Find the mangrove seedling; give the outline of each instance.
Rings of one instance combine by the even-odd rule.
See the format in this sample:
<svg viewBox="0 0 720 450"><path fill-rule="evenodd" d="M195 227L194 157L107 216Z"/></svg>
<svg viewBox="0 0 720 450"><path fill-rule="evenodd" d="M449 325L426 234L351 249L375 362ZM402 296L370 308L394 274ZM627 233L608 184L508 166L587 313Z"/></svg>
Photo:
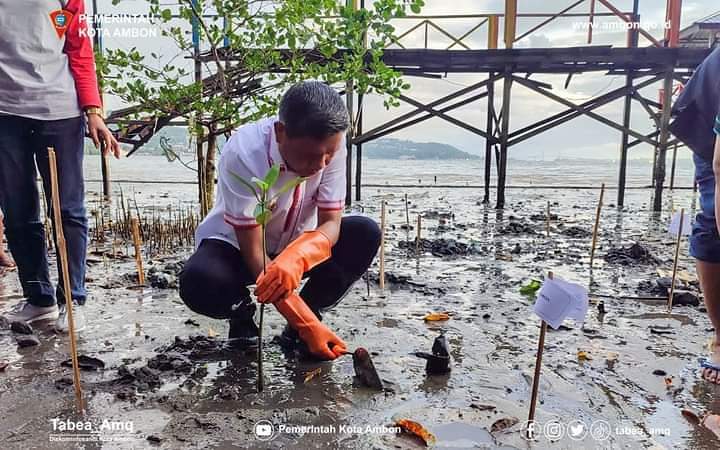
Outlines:
<svg viewBox="0 0 720 450"><path fill-rule="evenodd" d="M271 206L277 199L281 195L289 190L294 188L303 182L306 178L298 177L289 180L277 191L271 194L271 190L278 180L280 173L280 165L274 164L262 179L254 177L249 182L231 171L231 175L236 179L254 196L257 201L253 214L256 221L261 226L263 255L263 274L266 270L266 265L265 256L267 255L266 234L266 227L271 217ZM264 386L263 371L262 335L265 303L260 306L259 322L258 327L258 350L257 357L258 371L257 388L258 392L262 392Z"/></svg>

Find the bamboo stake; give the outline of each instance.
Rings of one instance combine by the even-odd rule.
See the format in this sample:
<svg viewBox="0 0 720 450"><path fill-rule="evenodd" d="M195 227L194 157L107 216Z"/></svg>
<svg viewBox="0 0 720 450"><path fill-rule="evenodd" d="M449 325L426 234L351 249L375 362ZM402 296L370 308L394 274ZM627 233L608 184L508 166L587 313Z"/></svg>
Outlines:
<svg viewBox="0 0 720 450"><path fill-rule="evenodd" d="M680 212L680 222L679 224L674 257L673 270L669 295L667 304L668 312L671 314L677 273L679 253L682 237L684 217L684 208L682 208Z"/></svg>
<svg viewBox="0 0 720 450"><path fill-rule="evenodd" d="M590 268L592 269L597 241L597 237L598 233L602 207L605 187L604 182L601 186L601 190L597 208L596 212L596 216L594 226L592 239L590 259Z"/></svg>
<svg viewBox="0 0 720 450"><path fill-rule="evenodd" d="M528 424L532 423L534 420L536 408L536 404L539 388L539 380L540 376L543 352L544 352L544 345L547 328L547 324L543 319L541 322L541 328L538 342L538 346L535 365L531 397L530 407L528 419ZM548 272L548 279L553 279L553 272ZM527 432L529 438L530 429L528 428Z"/></svg>
<svg viewBox="0 0 720 450"><path fill-rule="evenodd" d="M380 264L379 284L381 290L384 290L385 284L385 250L386 216L386 207L385 202L383 199L381 209L381 244L379 266Z"/></svg>
<svg viewBox="0 0 720 450"><path fill-rule="evenodd" d="M422 216L418 214L417 221L417 227L416 248L416 256L419 257L420 255L421 235L421 226Z"/></svg>
<svg viewBox="0 0 720 450"><path fill-rule="evenodd" d="M546 227L546 234L548 238L550 235L550 201L548 201L547 204L547 208Z"/></svg>
<svg viewBox="0 0 720 450"><path fill-rule="evenodd" d="M409 214L408 203L408 197L407 192L404 197L405 197L405 203L406 223L406 227L408 234L410 230Z"/></svg>
<svg viewBox="0 0 720 450"><path fill-rule="evenodd" d="M142 259L139 226L138 218L134 217L131 220L132 231L132 235L135 251L135 256L137 268L138 276L138 281L140 285L145 285L145 279Z"/></svg>
<svg viewBox="0 0 720 450"><path fill-rule="evenodd" d="M51 185L52 207L55 225L57 251L57 255L60 259L63 278L63 286L69 326L70 348L73 371L73 382L75 390L77 407L81 415L84 415L84 405L77 351L77 346L74 319L73 316L73 304L70 283L70 277L66 243L64 235L61 213L59 186L55 151L52 147L48 147L48 157L51 181Z"/></svg>

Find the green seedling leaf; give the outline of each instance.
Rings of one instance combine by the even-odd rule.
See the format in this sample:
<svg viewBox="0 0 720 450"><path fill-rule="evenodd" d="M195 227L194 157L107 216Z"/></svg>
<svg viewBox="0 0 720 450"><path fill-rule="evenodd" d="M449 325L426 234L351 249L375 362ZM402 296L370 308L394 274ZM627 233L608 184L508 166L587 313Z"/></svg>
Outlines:
<svg viewBox="0 0 720 450"><path fill-rule="evenodd" d="M253 216L257 219L265 210L262 203L257 203L254 209Z"/></svg>
<svg viewBox="0 0 720 450"><path fill-rule="evenodd" d="M268 185L265 181L260 179L256 177L252 177L251 181L257 185L263 193L267 191L269 186Z"/></svg>
<svg viewBox="0 0 720 450"><path fill-rule="evenodd" d="M534 279L527 284L520 287L520 294L527 296L534 296L542 285L541 281Z"/></svg>
<svg viewBox="0 0 720 450"><path fill-rule="evenodd" d="M257 223L262 226L265 227L269 221L271 217L271 211L266 209L262 211L262 212L255 216L256 220Z"/></svg>
<svg viewBox="0 0 720 450"><path fill-rule="evenodd" d="M297 177L286 182L275 195L274 197L277 197L281 195L289 190L294 188L306 180L306 178L301 177Z"/></svg>
<svg viewBox="0 0 720 450"><path fill-rule="evenodd" d="M278 164L274 164L269 170L266 175L264 181L267 185L269 189L271 187L275 184L278 179L280 172L280 168Z"/></svg>

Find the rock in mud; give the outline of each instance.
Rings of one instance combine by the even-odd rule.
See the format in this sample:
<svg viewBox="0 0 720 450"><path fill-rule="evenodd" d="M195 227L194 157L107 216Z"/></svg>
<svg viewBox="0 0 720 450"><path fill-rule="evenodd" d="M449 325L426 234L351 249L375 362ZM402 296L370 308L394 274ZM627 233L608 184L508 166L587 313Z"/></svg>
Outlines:
<svg viewBox="0 0 720 450"><path fill-rule="evenodd" d="M588 230L578 226L571 226L562 230L561 233L563 235L574 238L586 238L591 236L593 234Z"/></svg>
<svg viewBox="0 0 720 450"><path fill-rule="evenodd" d="M185 356L177 352L168 352L166 353L161 353L150 359L147 365L149 368L161 371L170 371L184 373L190 372L192 368L192 362Z"/></svg>
<svg viewBox="0 0 720 450"><path fill-rule="evenodd" d="M644 247L638 243L635 243L628 247L613 248L608 251L604 258L608 263L624 265L634 265L638 264L647 265L652 265L659 264L660 261L654 256Z"/></svg>
<svg viewBox="0 0 720 450"><path fill-rule="evenodd" d="M514 417L506 417L497 420L492 424L490 429L491 433L502 431L515 425L519 423L519 419Z"/></svg>
<svg viewBox="0 0 720 450"><path fill-rule="evenodd" d="M523 222L515 221L511 221L507 226L499 230L499 234L536 234L535 229L531 226Z"/></svg>
<svg viewBox="0 0 720 450"><path fill-rule="evenodd" d="M23 321L15 321L10 324L10 329L15 333L21 334L30 335L34 333L34 331L30 324Z"/></svg>
<svg viewBox="0 0 720 450"><path fill-rule="evenodd" d="M433 240L421 238L420 243L420 248L422 252L429 252L435 256L460 256L476 254L480 254L480 249L474 244L468 244L457 241L453 239L446 239L444 238ZM416 244L415 240L408 240L404 241L400 241L398 246L402 249L410 249L414 251Z"/></svg>
<svg viewBox="0 0 720 450"><path fill-rule="evenodd" d="M422 213L423 219L454 219L454 213L449 211L429 210L431 211L426 211Z"/></svg>
<svg viewBox="0 0 720 450"><path fill-rule="evenodd" d="M689 291L683 290L675 290L673 293L673 306L699 306L700 301L697 295Z"/></svg>
<svg viewBox="0 0 720 450"><path fill-rule="evenodd" d="M40 345L39 339L33 334L24 334L22 335L17 335L16 339L18 346L22 348L27 347Z"/></svg>
<svg viewBox="0 0 720 450"><path fill-rule="evenodd" d="M155 267L151 267L147 274L147 281L150 286L154 288L161 289L173 289L177 288L177 279L171 274L159 271Z"/></svg>
<svg viewBox="0 0 720 450"><path fill-rule="evenodd" d="M73 386L73 379L70 377L62 377L62 378L55 380L54 384L56 388L61 390L71 386Z"/></svg>
<svg viewBox="0 0 720 450"><path fill-rule="evenodd" d="M114 386L124 388L130 388L138 392L144 392L152 390L162 385L162 382L157 371L145 366L137 368L129 368L122 364L118 369L118 377L115 379L110 381L109 383Z"/></svg>
<svg viewBox="0 0 720 450"><path fill-rule="evenodd" d="M90 371L101 370L105 368L105 363L100 359L84 355L78 355L78 364L80 369ZM68 367L72 367L72 359L67 359L61 363L61 366Z"/></svg>
<svg viewBox="0 0 720 450"><path fill-rule="evenodd" d="M179 354L194 358L200 358L211 355L221 354L226 350L223 345L223 341L206 335L192 335L184 338L175 335L175 341L171 344L161 347L156 350L159 354Z"/></svg>
<svg viewBox="0 0 720 450"><path fill-rule="evenodd" d="M4 316L0 316L0 330L5 330L10 328L10 323L6 317Z"/></svg>
<svg viewBox="0 0 720 450"><path fill-rule="evenodd" d="M548 217L547 213L541 213L537 214L534 214L530 216L530 220L537 221L545 221L549 218ZM557 221L559 217L558 218L558 214L550 213L549 217L551 221Z"/></svg>
<svg viewBox="0 0 720 450"><path fill-rule="evenodd" d="M667 277L656 277L658 278L647 280L641 280L638 284L637 292L643 292L648 293L654 295L663 296L667 296L671 285L671 278ZM676 280L676 288L678 285L679 280Z"/></svg>

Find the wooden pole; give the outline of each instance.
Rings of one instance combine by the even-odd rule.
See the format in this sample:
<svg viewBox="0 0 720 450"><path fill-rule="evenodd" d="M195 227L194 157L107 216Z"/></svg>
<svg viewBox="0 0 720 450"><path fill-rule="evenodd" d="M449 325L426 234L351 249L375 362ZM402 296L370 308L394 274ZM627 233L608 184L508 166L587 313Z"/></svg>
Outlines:
<svg viewBox="0 0 720 450"><path fill-rule="evenodd" d="M406 223L406 228L409 233L410 227L409 216L408 201L408 197L407 192L404 197L405 199L405 203Z"/></svg>
<svg viewBox="0 0 720 450"><path fill-rule="evenodd" d="M507 173L507 156L509 145L509 138L511 94L512 79L511 67L507 66L505 71L503 89L503 94L501 114L502 118L500 132L500 153L497 162L497 171L498 175L497 180L498 185L496 205L496 209L500 209L504 208L505 202L506 175Z"/></svg>
<svg viewBox="0 0 720 450"><path fill-rule="evenodd" d="M587 44L590 45L592 44L593 32L594 23L595 7L595 0L590 0L590 5L589 22L588 33Z"/></svg>
<svg viewBox="0 0 720 450"><path fill-rule="evenodd" d="M487 86L487 103L486 132L489 136L496 137L496 126L494 100L494 81L490 81ZM487 139L486 138L485 153L484 191L483 204L489 204L490 200L490 190L492 159L492 154L494 146L491 140ZM497 48L497 30L496 28L495 41L495 46L490 48ZM495 76L492 72L488 74L490 80ZM497 21L497 16L493 16ZM494 25L497 27L497 23Z"/></svg>
<svg viewBox="0 0 720 450"><path fill-rule="evenodd" d="M618 209L624 206L626 186L628 153L629 147L629 134L625 131L622 132L621 148L618 183L617 203ZM632 91L634 80L634 74L631 69L626 76L625 84L626 94L624 99L623 122L624 129L629 129L631 124L632 96ZM639 41L639 33L634 27L628 31L628 48L637 48ZM639 23L639 0L633 0L633 4L632 23Z"/></svg>
<svg viewBox="0 0 720 450"><path fill-rule="evenodd" d="M684 217L684 208L682 208L680 212L680 222L679 224L674 257L673 270L667 305L669 314L672 310L673 299L677 274L678 263L679 253L682 237Z"/></svg>
<svg viewBox="0 0 720 450"><path fill-rule="evenodd" d="M139 221L135 216L131 220L132 231L132 235L135 251L135 256L137 268L138 276L138 281L140 285L145 285L145 279L142 258L140 237L139 228Z"/></svg>
<svg viewBox="0 0 720 450"><path fill-rule="evenodd" d="M421 235L422 216L418 214L417 221L417 227L416 248L416 256L419 257L420 255Z"/></svg>
<svg viewBox="0 0 720 450"><path fill-rule="evenodd" d="M678 148L678 144L676 143L673 147L673 152L671 169L670 186L670 190L674 190L675 175L676 167L677 152Z"/></svg>
<svg viewBox="0 0 720 450"><path fill-rule="evenodd" d="M60 259L63 278L63 286L69 326L70 348L73 371L73 381L75 390L77 407L80 414L84 415L84 406L80 374L78 359L76 335L73 314L73 304L70 283L70 277L66 242L64 236L61 212L59 186L56 160L56 156L53 147L48 147L48 157L51 181L52 208L55 225L57 249L57 254Z"/></svg>
<svg viewBox="0 0 720 450"><path fill-rule="evenodd" d="M516 38L517 14L517 0L505 0L505 13L504 17L505 21L504 36L505 47L508 49L512 49Z"/></svg>
<svg viewBox="0 0 720 450"><path fill-rule="evenodd" d="M384 290L385 284L385 245L386 223L386 207L385 202L386 201L382 200L381 213L381 239L380 260L379 262L380 266L379 283L381 290Z"/></svg>
<svg viewBox="0 0 720 450"><path fill-rule="evenodd" d="M594 226L592 239L590 259L590 268L592 269L597 241L599 226L604 195L605 186L604 182L601 186L600 196L596 212L596 216Z"/></svg>
<svg viewBox="0 0 720 450"><path fill-rule="evenodd" d="M536 408L536 404L539 388L539 383L544 345L547 328L547 323L542 319L538 344L533 381L529 414L528 419L528 423L534 421ZM548 272L548 279L553 279L553 272Z"/></svg>
<svg viewBox="0 0 720 450"><path fill-rule="evenodd" d="M671 115L672 97L673 69L668 67L663 85L662 108L661 114L659 144L658 148L657 157L654 164L655 170L654 186L655 190L653 202L653 211L662 211L662 197L666 172L666 159L668 147L668 142L670 137L669 126Z"/></svg>
<svg viewBox="0 0 720 450"><path fill-rule="evenodd" d="M550 215L550 201L548 201L547 204L547 208L546 227L546 232L548 238L550 235L550 220L551 222Z"/></svg>

